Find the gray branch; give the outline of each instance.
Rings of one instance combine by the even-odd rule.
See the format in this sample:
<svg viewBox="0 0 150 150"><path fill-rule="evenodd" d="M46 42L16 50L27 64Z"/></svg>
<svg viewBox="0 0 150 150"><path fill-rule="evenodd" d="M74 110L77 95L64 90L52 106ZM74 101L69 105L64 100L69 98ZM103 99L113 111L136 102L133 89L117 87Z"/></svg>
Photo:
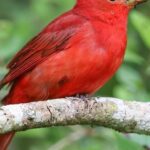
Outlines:
<svg viewBox="0 0 150 150"><path fill-rule="evenodd" d="M110 128L123 132L129 133L150 134L150 103L138 102L134 102L124 101L119 99L113 98L105 98L107 97L100 98L78 99L80 98L69 97L71 98L66 98L46 101L29 103L25 104L9 105L0 107L0 134L2 134L13 131L20 131L34 128L49 127L54 126L79 125L93 125L102 126Z"/></svg>

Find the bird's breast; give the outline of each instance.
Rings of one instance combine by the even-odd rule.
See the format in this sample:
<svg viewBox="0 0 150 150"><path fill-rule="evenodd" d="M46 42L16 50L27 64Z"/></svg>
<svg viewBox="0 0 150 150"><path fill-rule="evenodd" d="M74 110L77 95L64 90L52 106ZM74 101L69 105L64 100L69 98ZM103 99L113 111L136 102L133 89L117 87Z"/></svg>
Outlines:
<svg viewBox="0 0 150 150"><path fill-rule="evenodd" d="M77 35L72 38L69 44L68 49L61 51L52 55L46 60L42 63L37 66L30 72L28 74L22 81L23 84L29 88L24 88L29 97L36 99L59 98L57 97L71 96L77 94L81 94L85 93L90 94L96 91L106 83L112 76L116 71L120 65L123 59L125 47L122 37L118 40L116 40L116 36L111 35L114 32L108 34L104 34L104 30L100 33L104 36L97 34L91 29L87 34L85 29Z"/></svg>

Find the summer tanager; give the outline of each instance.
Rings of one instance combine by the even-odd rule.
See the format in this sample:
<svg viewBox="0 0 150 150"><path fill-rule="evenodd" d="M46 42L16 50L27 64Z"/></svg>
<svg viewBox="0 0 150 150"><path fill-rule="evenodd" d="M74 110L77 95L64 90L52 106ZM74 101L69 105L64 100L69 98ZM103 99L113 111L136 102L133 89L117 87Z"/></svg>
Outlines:
<svg viewBox="0 0 150 150"><path fill-rule="evenodd" d="M126 35L127 33L127 19L129 11L137 4L144 1L142 0L77 0L77 3L74 8L59 17L53 21L41 32L22 48L8 65L9 71L8 73L0 83L0 89L6 84L11 84L11 88L9 93L3 100L4 105L11 104L24 103L28 102L72 96L79 94L92 94L104 85L113 75L119 67L124 57L127 39ZM7 147L14 133L10 133L5 135L0 136L0 150L6 150Z"/></svg>

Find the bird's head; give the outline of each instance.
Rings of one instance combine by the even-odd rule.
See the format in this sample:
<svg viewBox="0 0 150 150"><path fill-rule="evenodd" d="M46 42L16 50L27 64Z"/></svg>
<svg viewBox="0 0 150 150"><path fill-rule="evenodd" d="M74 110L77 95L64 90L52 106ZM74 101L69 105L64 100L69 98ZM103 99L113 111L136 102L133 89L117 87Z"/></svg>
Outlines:
<svg viewBox="0 0 150 150"><path fill-rule="evenodd" d="M83 16L84 16L87 18L95 19L98 20L102 20L106 22L115 24L118 22L126 23L127 18L130 10L136 6L137 5L146 1L147 0L77 0L77 3L75 7L76 12Z"/></svg>
<svg viewBox="0 0 150 150"><path fill-rule="evenodd" d="M135 7L137 5L146 1L148 0L77 0L77 3L81 5L93 7L99 7L99 9L105 10L109 10L109 11L114 9L117 8L125 8L130 10L130 9Z"/></svg>
<svg viewBox="0 0 150 150"><path fill-rule="evenodd" d="M116 5L124 6L130 9L131 8L135 7L137 5L146 1L148 0L103 0L103 3L102 1L102 0L98 0L102 2L103 4L104 1L106 5L106 3L113 6Z"/></svg>

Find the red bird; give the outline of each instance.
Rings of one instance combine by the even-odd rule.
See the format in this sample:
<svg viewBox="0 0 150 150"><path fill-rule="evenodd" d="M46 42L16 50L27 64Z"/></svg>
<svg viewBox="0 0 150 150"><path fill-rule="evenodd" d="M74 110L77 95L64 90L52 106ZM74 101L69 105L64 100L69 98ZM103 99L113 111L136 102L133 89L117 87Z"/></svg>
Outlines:
<svg viewBox="0 0 150 150"><path fill-rule="evenodd" d="M0 89L6 84L12 84L9 94L2 100L5 105L10 104L24 103L28 102L72 96L78 94L92 94L104 85L113 75L122 63L125 51L127 38L126 36L127 32L127 19L129 11L137 4L144 0L77 0L77 3L74 8L59 17L52 22L41 32L22 48L8 65L9 71L8 73L0 83ZM7 147L14 133L10 133L5 135L0 136L0 150L6 150Z"/></svg>

